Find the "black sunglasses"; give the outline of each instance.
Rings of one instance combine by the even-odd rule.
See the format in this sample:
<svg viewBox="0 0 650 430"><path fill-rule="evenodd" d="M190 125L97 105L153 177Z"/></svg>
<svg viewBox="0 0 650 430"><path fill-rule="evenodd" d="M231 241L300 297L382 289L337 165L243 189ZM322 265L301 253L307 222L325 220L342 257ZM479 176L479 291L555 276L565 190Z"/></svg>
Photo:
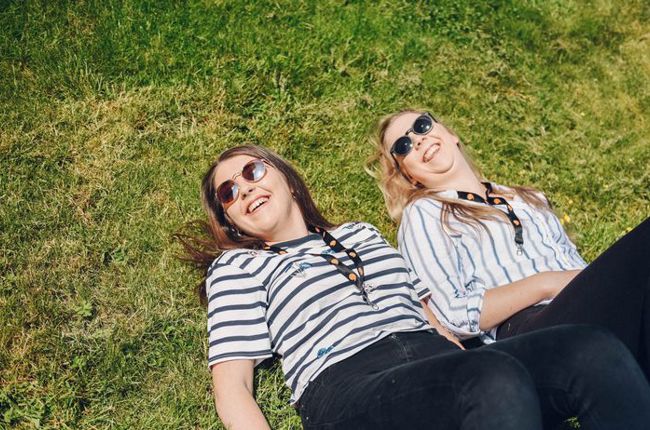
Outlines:
<svg viewBox="0 0 650 430"><path fill-rule="evenodd" d="M430 132L434 123L438 123L437 119L427 112L425 112L416 118L411 128L406 131L405 134L396 140L391 147L390 151L391 155L395 160L397 162L395 155L403 157L409 154L413 147L413 141L408 135L412 133L419 135L424 135Z"/></svg>
<svg viewBox="0 0 650 430"><path fill-rule="evenodd" d="M238 198L239 192L239 187L234 180L237 176L241 175L246 181L254 183L260 181L265 175L267 171L265 160L259 159L254 159L244 165L240 173L236 173L232 178L221 183L216 190L216 195L221 204L224 206L231 204Z"/></svg>

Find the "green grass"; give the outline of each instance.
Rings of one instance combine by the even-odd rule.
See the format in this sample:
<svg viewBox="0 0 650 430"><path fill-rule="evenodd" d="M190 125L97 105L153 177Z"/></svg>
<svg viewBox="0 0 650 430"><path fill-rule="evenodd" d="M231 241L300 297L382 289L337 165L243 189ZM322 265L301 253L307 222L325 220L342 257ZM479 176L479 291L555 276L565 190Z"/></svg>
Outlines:
<svg viewBox="0 0 650 430"><path fill-rule="evenodd" d="M533 185L547 192L568 224L588 261L650 214L650 5L643 1L378 1L273 1L120 1L0 1L0 428L222 428L214 409L206 363L205 315L193 292L198 276L173 258L178 249L169 238L185 221L201 216L197 187L203 171L221 150L242 143L261 143L276 150L300 167L325 214L337 222L354 219L373 222L393 241L395 229L385 213L379 191L361 167L371 150L365 139L376 117L409 104L428 106L459 133L490 177L498 182ZM273 428L300 428L298 415L287 405L288 396L278 369L259 374L258 399Z"/></svg>

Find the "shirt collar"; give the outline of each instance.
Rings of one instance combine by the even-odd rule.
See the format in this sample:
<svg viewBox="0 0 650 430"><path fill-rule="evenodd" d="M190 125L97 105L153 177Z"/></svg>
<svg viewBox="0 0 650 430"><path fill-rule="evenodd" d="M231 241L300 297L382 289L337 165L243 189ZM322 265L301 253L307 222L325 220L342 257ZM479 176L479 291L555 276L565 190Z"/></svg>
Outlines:
<svg viewBox="0 0 650 430"><path fill-rule="evenodd" d="M447 198L458 199L458 192L455 190L450 190L452 189L448 190L444 190L436 193L438 197Z"/></svg>
<svg viewBox="0 0 650 430"><path fill-rule="evenodd" d="M459 199L458 191L463 191L465 190L460 190L446 189L448 190L443 190L436 193L437 195L438 196L444 198ZM493 193L496 188L496 184L488 181L483 181L483 183L488 183L492 186ZM485 196L481 194L481 197L485 198Z"/></svg>
<svg viewBox="0 0 650 430"><path fill-rule="evenodd" d="M290 240L282 242L276 243L272 246L286 250L294 249L306 244L309 242L314 240L322 242L321 236L316 233L311 232L307 235L300 238Z"/></svg>

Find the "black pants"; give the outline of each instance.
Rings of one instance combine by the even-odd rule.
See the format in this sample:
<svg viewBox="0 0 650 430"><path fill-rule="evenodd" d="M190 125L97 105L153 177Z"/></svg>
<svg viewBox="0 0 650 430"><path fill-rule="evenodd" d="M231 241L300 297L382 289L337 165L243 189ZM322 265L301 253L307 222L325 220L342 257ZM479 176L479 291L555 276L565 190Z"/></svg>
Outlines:
<svg viewBox="0 0 650 430"><path fill-rule="evenodd" d="M650 220L648 219L618 241L595 260L568 284L556 298L548 305L528 308L516 314L501 324L497 332L497 339L503 339L531 331L560 324L590 324L606 328L616 335L630 350L636 358L645 374L650 377Z"/></svg>
<svg viewBox="0 0 650 430"><path fill-rule="evenodd" d="M300 399L300 415L305 429L432 429L535 430L554 427L569 417L577 416L583 429L647 429L650 425L650 389L633 357L620 341L605 330L586 326L559 326L522 335L473 350L463 351L450 342L431 331L392 334L349 358L328 368L310 383Z"/></svg>

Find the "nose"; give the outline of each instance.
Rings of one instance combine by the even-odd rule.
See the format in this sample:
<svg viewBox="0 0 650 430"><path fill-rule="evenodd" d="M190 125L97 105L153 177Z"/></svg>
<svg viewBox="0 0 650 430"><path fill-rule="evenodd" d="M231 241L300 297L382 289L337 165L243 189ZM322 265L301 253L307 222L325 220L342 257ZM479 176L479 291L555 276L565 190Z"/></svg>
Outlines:
<svg viewBox="0 0 650 430"><path fill-rule="evenodd" d="M246 181L243 181L238 184L240 188L240 192L242 200L244 199L249 195L255 190L255 185Z"/></svg>
<svg viewBox="0 0 650 430"><path fill-rule="evenodd" d="M424 138L424 135L419 135L414 133L410 133L409 136L413 144L413 149L418 150L421 145Z"/></svg>

